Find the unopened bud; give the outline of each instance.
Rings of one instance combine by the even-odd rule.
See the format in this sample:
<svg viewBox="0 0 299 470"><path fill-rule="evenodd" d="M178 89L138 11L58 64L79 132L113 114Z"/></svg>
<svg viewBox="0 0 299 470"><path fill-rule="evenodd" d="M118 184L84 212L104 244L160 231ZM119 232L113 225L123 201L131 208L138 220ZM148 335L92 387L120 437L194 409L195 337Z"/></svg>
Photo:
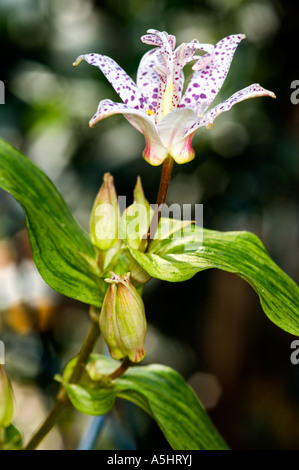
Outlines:
<svg viewBox="0 0 299 470"><path fill-rule="evenodd" d="M140 177L138 176L134 191L134 201L132 205L128 206L126 210L123 212L120 223L120 230L122 238L130 247L137 250L144 251L147 244L146 236L149 228L152 216L154 212L149 203L145 197Z"/></svg>
<svg viewBox="0 0 299 470"><path fill-rule="evenodd" d="M9 426L12 420L13 416L13 399L11 385L9 380L3 367L0 364L0 428L5 428Z"/></svg>
<svg viewBox="0 0 299 470"><path fill-rule="evenodd" d="M127 357L134 363L140 362L145 356L144 344L147 326L143 301L140 295L130 281L130 273L124 276L111 273L111 279L105 279L109 284L104 300L99 320L101 332L108 346L111 356L115 359L120 359Z"/></svg>
<svg viewBox="0 0 299 470"><path fill-rule="evenodd" d="M118 201L116 192L113 181L113 178L110 173L105 173L103 179L103 183L95 200L90 221L90 234L92 243L101 250L105 251L110 249L118 240L118 232L119 212Z"/></svg>

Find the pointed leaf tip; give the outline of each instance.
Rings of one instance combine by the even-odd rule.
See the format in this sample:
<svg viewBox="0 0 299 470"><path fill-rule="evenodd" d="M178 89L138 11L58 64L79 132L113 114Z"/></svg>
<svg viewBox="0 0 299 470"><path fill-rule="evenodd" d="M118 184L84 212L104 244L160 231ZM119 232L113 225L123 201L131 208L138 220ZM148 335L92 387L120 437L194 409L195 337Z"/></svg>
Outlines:
<svg viewBox="0 0 299 470"><path fill-rule="evenodd" d="M174 237L168 240L164 239L152 246L151 252L145 253L130 248L131 254L144 270L154 277L172 282L178 282L188 280L198 272L210 268L214 268L233 273L247 281L255 290L259 297L263 310L270 320L280 328L291 334L299 336L299 286L271 259L259 238L250 232L218 232L197 227L195 233L184 231L184 236L180 238Z"/></svg>
<svg viewBox="0 0 299 470"><path fill-rule="evenodd" d="M83 60L85 58L82 56L78 56L76 60L74 61L72 65L74 66L72 67L75 67L79 65Z"/></svg>

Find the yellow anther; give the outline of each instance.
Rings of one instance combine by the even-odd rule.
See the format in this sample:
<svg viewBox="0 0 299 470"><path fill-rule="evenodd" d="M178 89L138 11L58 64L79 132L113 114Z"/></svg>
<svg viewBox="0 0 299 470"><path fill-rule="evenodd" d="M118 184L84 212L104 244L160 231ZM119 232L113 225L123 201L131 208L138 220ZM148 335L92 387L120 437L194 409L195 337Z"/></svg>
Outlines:
<svg viewBox="0 0 299 470"><path fill-rule="evenodd" d="M149 109L147 109L146 112L149 116L154 115L155 115L155 112L153 110Z"/></svg>

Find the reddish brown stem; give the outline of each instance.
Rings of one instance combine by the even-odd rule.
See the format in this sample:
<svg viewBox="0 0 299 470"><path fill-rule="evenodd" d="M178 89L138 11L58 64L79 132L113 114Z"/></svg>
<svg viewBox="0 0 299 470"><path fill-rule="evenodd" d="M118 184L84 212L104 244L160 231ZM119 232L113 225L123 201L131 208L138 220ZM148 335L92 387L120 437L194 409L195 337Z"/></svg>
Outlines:
<svg viewBox="0 0 299 470"><path fill-rule="evenodd" d="M146 252L149 246L150 240L154 238L161 216L163 208L163 206L166 202L168 190L172 172L173 164L173 159L170 155L164 160L163 164L158 195L157 198L155 210L153 215L147 235L147 247Z"/></svg>
<svg viewBox="0 0 299 470"><path fill-rule="evenodd" d="M121 365L112 373L109 376L110 379L113 380L119 377L124 374L129 367L130 367L131 363L128 357L125 357Z"/></svg>

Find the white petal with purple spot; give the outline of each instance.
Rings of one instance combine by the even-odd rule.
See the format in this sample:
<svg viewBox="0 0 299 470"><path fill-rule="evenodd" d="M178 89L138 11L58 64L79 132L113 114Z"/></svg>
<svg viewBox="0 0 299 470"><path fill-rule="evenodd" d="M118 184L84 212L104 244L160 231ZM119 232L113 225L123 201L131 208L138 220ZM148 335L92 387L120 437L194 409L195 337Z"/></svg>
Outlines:
<svg viewBox="0 0 299 470"><path fill-rule="evenodd" d="M167 150L163 144L158 134L157 129L151 118L147 114L140 110L135 109L125 104L112 102L113 101L107 99L100 102L97 111L90 121L90 127L92 127L98 122L103 119L116 114L121 114L140 132L145 135L147 153L143 156L147 161L153 165L159 165L167 157Z"/></svg>
<svg viewBox="0 0 299 470"><path fill-rule="evenodd" d="M137 75L137 85L143 96L146 100L146 107L147 109L155 111L157 107L158 94L159 80L160 78L158 73L153 69L157 62L157 57L160 53L159 49L152 49L145 54L142 58L138 68Z"/></svg>
<svg viewBox="0 0 299 470"><path fill-rule="evenodd" d="M136 109L145 109L144 98L133 80L129 76L114 60L107 56L92 53L79 56L74 63L74 65L78 65L83 60L90 64L99 68L111 84L124 103Z"/></svg>
<svg viewBox="0 0 299 470"><path fill-rule="evenodd" d="M228 73L233 56L238 45L245 36L241 34L226 37L217 43L214 49L212 61L209 55L204 55L199 61L199 66L206 65L202 68L194 72L182 100L182 104L186 106L198 106L199 102L203 104L203 110L207 109L217 95ZM207 65L203 64L206 59Z"/></svg>
<svg viewBox="0 0 299 470"><path fill-rule="evenodd" d="M206 126L210 127L217 116L226 111L230 110L232 106L244 100L262 96L267 96L275 98L275 94L270 91L265 89L258 84L253 84L235 93L229 98L223 102L219 104L206 113L205 113L204 117L200 119L191 126L185 136L186 137L191 134L195 132L199 127Z"/></svg>

